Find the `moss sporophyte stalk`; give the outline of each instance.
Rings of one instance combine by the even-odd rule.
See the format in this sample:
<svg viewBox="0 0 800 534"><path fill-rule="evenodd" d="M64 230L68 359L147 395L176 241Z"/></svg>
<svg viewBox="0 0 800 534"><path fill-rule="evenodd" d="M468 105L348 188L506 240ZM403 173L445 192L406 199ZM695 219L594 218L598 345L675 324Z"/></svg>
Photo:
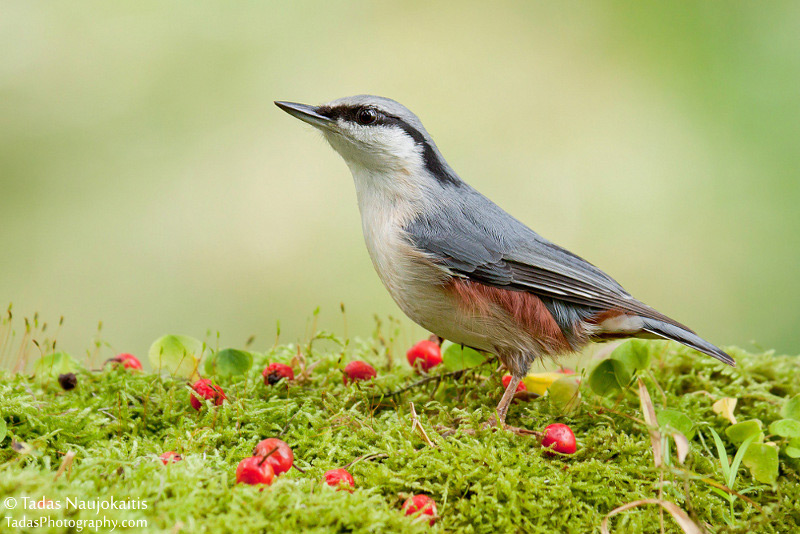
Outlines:
<svg viewBox="0 0 800 534"><path fill-rule="evenodd" d="M612 532L671 532L680 532L685 521L711 531L785 533L800 529L800 434L800 366L796 357L729 349L738 364L734 369L677 345L658 342L619 346L599 360L585 357L575 374L551 373L545 365L535 369L523 397L511 404L507 423L529 434L486 428L505 375L495 360L445 348L442 363L422 376L401 357L409 348L377 333L374 338L345 340L324 332L308 343L226 353L181 335L165 339L149 358L151 371L101 364L109 355L97 354L97 364L67 354L31 359L32 374L0 373L0 503L9 498L20 504L2 511L16 526L60 533L69 521L147 521L147 531L236 532L263 531L310 532L598 532L604 524ZM236 468L245 458L260 466L280 440L292 453L291 468L273 476L270 485L236 484ZM575 454L549 453L540 443L546 426L567 425L575 437ZM435 503L435 516L404 515L404 503L421 494ZM271 363L290 365L296 378L265 385L261 372ZM363 361L376 372L369 380L343 383L344 369L352 361ZM208 380L215 400L204 400L198 411L189 402L197 378ZM58 374L75 373L77 386L67 392L58 384ZM350 474L355 483L322 483L339 469ZM270 450L253 452L261 441L272 438ZM47 519L43 527L29 526L40 518ZM162 374L151 370L160 362Z"/></svg>

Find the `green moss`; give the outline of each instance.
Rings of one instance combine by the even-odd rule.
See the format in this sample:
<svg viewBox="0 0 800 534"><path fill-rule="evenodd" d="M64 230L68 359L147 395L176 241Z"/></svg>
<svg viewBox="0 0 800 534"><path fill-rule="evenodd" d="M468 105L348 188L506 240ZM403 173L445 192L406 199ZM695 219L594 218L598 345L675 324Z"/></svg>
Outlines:
<svg viewBox="0 0 800 534"><path fill-rule="evenodd" d="M512 406L508 423L537 430L557 420L571 425L578 439L578 452L570 458L544 456L534 437L482 430L480 424L490 416L503 389L491 363L439 387L433 382L392 397L383 395L417 379L404 361L388 369L378 341L353 342L348 350L314 350L305 356L308 364L317 363L310 382L263 386L259 372L270 361L290 362L298 347L282 345L265 354L255 354L255 365L245 378L221 380L230 402L198 412L190 408L187 382L119 369L79 373L77 388L65 393L53 378L4 374L0 380L0 411L10 434L0 444L0 498L45 497L54 501L128 499L147 502L147 510L79 511L54 510L43 514L53 519L147 519L149 531L169 532L181 525L184 532L426 532L595 532L606 513L629 501L657 497L659 492L717 532L788 532L800 528L800 477L783 455L776 487L755 483L743 467L734 490L746 493L763 511L737 498L732 519L727 502L714 493L703 477L722 483L717 457L695 436L685 470L654 468L650 440L634 394L604 400L584 390L580 412L564 418L546 397ZM800 393L800 367L796 358L733 351L739 366L731 369L679 346L663 345L646 381L657 409L666 407L684 412L696 423L708 423L722 435L728 423L713 413L710 405L722 396L738 397L738 419L778 420L784 399ZM235 467L261 439L282 434L305 474L293 469L265 490L235 485ZM434 527L402 516L401 505L408 493L428 493L436 500L441 518ZM658 508L636 508L611 519L616 532L660 532ZM355 493L337 492L318 483L324 471L373 453L386 455L356 463L350 469L358 485ZM343 385L340 368L350 359L366 359L376 365L380 374L374 384ZM413 401L421 423L437 447L429 447L412 428L409 403ZM156 457L167 450L178 450L185 460L165 467ZM53 480L66 452L77 453L70 471ZM475 431L444 437L437 429L457 426ZM17 509L3 516L36 518L44 513ZM23 455L10 447L12 438L33 448ZM665 532L680 532L674 522L665 514Z"/></svg>

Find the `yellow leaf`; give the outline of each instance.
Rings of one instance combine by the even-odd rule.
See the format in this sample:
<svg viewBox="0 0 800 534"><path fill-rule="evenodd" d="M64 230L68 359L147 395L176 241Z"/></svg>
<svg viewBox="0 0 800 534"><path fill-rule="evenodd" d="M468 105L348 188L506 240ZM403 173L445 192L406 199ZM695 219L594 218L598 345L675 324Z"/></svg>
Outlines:
<svg viewBox="0 0 800 534"><path fill-rule="evenodd" d="M726 397L715 402L712 406L712 410L717 414L729 420L733 424L737 424L737 421L733 413L737 403L737 399Z"/></svg>
<svg viewBox="0 0 800 534"><path fill-rule="evenodd" d="M545 372L541 373L532 373L523 378L522 381L529 392L542 396L555 381L566 376L562 373L554 372Z"/></svg>

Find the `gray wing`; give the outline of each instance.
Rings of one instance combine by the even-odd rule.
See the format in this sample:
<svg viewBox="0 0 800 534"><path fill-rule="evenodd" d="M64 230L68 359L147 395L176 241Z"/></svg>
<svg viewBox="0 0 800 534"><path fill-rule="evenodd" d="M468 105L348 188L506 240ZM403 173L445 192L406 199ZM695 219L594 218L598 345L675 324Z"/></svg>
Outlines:
<svg viewBox="0 0 800 534"><path fill-rule="evenodd" d="M455 275L496 287L529 292L556 300L590 308L599 311L617 309L632 314L665 322L692 332L687 328L635 299L614 280L592 264L541 237L476 191L471 189L466 191L461 190L457 197L444 199L434 217L422 215L404 228L413 244L427 253Z"/></svg>

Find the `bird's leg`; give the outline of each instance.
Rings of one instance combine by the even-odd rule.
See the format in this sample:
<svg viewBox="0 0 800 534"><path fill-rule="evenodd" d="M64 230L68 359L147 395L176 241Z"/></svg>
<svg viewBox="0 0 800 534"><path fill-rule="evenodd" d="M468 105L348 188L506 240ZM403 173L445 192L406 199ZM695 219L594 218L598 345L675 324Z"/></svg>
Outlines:
<svg viewBox="0 0 800 534"><path fill-rule="evenodd" d="M496 425L502 428L505 427L505 421L508 410L516 392L518 386L522 379L513 375L496 409L497 416Z"/></svg>
<svg viewBox="0 0 800 534"><path fill-rule="evenodd" d="M495 429L499 428L520 435L538 435L538 433L524 428L519 428L506 425L505 420L510 405L515 396L516 390L522 379L521 377L514 377L512 374L512 378L503 395L496 409L496 416L491 416L487 422L482 425L482 429ZM456 430L444 427L438 429L445 437L453 434ZM462 431L467 434L474 435L475 431L472 429L463 429Z"/></svg>
<svg viewBox="0 0 800 534"><path fill-rule="evenodd" d="M493 427L506 428L505 421L507 413L521 379L522 378L513 376L512 377L496 409L496 417L492 415L484 427ZM515 429L508 428L513 431Z"/></svg>

